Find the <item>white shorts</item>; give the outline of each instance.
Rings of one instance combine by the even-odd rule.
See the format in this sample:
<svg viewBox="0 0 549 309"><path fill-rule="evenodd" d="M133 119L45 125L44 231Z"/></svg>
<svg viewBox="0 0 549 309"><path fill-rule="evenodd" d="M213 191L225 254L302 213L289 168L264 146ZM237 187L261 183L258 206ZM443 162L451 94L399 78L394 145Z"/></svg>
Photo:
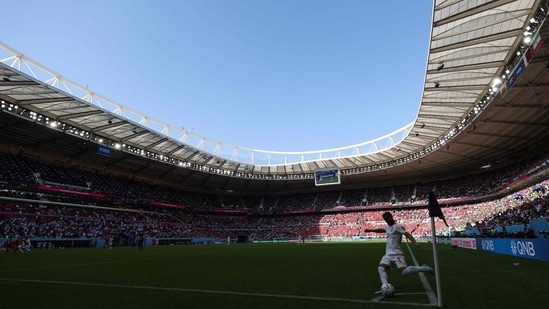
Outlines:
<svg viewBox="0 0 549 309"><path fill-rule="evenodd" d="M407 266L404 256L405 255L397 254L392 254L388 255L384 255L381 259L380 264L384 264L390 266L395 265L398 269L402 268L406 268Z"/></svg>

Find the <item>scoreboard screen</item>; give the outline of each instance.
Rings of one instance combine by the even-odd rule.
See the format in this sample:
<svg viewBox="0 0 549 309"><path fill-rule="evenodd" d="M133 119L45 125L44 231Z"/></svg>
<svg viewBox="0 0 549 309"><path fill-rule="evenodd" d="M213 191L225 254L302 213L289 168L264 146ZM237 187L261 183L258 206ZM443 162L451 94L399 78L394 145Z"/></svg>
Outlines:
<svg viewBox="0 0 549 309"><path fill-rule="evenodd" d="M338 169L321 169L323 170L318 170L314 171L315 181L315 185L317 186L328 185L335 185L340 184L340 174Z"/></svg>

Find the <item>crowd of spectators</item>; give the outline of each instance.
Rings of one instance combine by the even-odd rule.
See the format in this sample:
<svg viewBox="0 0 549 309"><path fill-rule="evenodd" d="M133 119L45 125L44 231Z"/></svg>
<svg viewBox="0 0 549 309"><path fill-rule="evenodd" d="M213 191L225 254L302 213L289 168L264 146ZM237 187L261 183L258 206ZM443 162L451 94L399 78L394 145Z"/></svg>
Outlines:
<svg viewBox="0 0 549 309"><path fill-rule="evenodd" d="M331 238L370 236L361 232L366 228L378 228L385 224L380 214L390 208L399 222L405 222L415 235L426 236L431 232L426 202L427 193L435 188L441 203L452 201L452 205L443 209L450 227L437 222L437 230L448 234L472 228L487 230L508 225L526 225L531 219L549 217L548 200L549 184L545 182L496 199L480 202L474 199L497 193L533 171L543 171L548 165L548 157L525 161L517 166L461 178L407 186L375 187L271 196L240 196L180 191L126 180L97 173L91 173L4 153L0 155L0 196L6 199L0 199L0 236L20 236L30 238L71 238L75 237L98 238L108 235L123 235L129 239L142 235L158 238L177 238L210 237L224 239L246 234L251 239L294 239L308 235L321 235ZM39 191L38 185L63 188L65 192L73 190L101 194L100 197L66 193ZM215 209L242 210L246 211L216 213ZM151 202L158 202L176 207L159 206Z"/></svg>

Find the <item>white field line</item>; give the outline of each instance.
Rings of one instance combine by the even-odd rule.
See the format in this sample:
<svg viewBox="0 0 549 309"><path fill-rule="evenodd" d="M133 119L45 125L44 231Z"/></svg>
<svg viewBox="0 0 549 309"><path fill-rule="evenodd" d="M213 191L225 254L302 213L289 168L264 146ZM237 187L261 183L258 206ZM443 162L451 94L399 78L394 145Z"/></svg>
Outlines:
<svg viewBox="0 0 549 309"><path fill-rule="evenodd" d="M404 305L432 307L434 305L429 304L413 303L386 301L380 302L379 296L372 300L354 299L319 297L308 296L288 295L261 293L253 293L217 290L195 289L179 288L132 285L106 284L79 282L57 281L43 280L23 279L7 278L0 278L0 281L51 284L67 285L88 286L115 288L132 289L153 290L199 293L212 294L249 296L258 297L275 298L296 299L322 301L356 303L380 303Z"/></svg>
<svg viewBox="0 0 549 309"><path fill-rule="evenodd" d="M426 278L424 273L420 271L419 275L422 283L429 299L431 305L436 306L438 306L438 301L436 296L434 292ZM406 244L411 255L414 263L414 265L419 266L419 264L408 242L406 240Z"/></svg>

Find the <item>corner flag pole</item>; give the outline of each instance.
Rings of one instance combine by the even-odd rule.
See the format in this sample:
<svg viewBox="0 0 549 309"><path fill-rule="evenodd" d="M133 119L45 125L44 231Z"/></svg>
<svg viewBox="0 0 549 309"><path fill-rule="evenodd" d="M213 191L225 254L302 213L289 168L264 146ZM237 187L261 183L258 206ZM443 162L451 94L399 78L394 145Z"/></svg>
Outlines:
<svg viewBox="0 0 549 309"><path fill-rule="evenodd" d="M433 248L434 262L436 280L437 292L438 303L439 307L442 307L442 297L440 280L439 267L436 236L436 230L434 218L437 217L443 220L446 226L448 225L440 207L435 194L434 189L429 192L428 196L429 208L429 214L431 221L431 231Z"/></svg>
<svg viewBox="0 0 549 309"><path fill-rule="evenodd" d="M431 225L432 242L433 246L433 250L434 264L435 272L436 284L437 292L438 306L442 308L442 300L441 285L440 280L439 265L437 248L436 235L436 229L435 224L434 217L430 217Z"/></svg>

